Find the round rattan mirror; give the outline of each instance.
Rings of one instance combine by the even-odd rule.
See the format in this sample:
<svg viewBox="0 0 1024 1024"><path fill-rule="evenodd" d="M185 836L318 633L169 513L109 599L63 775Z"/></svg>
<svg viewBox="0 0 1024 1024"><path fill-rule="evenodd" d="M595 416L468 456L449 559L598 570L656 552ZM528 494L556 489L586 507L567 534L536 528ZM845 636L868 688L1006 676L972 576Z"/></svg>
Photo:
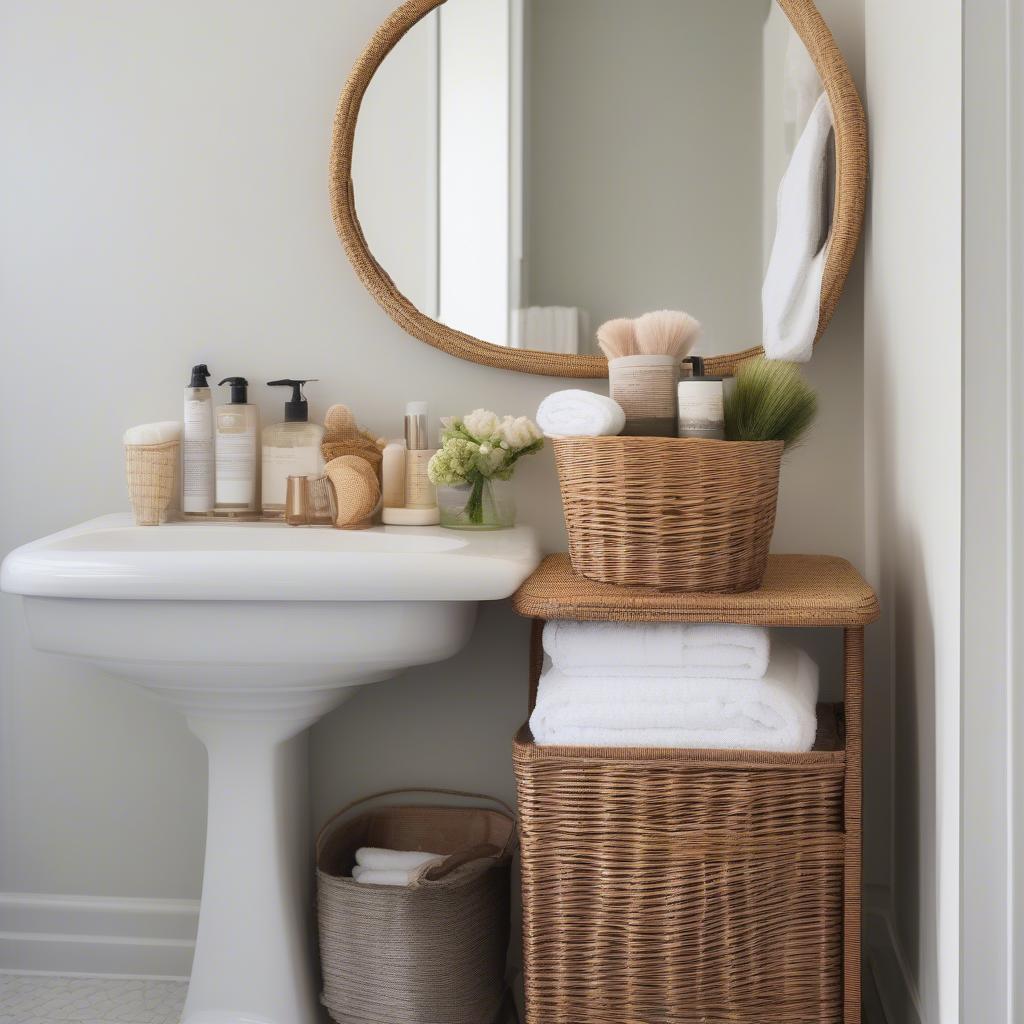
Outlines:
<svg viewBox="0 0 1024 1024"><path fill-rule="evenodd" d="M826 95L834 128L820 201L816 338L824 333L837 305L859 240L864 208L867 162L865 117L848 68L813 0L452 0L406 0L380 27L352 70L337 107L331 155L330 196L336 228L357 273L374 298L407 333L453 355L498 368L563 377L606 377L607 363L591 344L593 331L602 319L666 307L685 309L700 319L712 341L703 349L709 373L730 374L741 360L761 351L761 286L776 240L775 200L815 101Z"/></svg>

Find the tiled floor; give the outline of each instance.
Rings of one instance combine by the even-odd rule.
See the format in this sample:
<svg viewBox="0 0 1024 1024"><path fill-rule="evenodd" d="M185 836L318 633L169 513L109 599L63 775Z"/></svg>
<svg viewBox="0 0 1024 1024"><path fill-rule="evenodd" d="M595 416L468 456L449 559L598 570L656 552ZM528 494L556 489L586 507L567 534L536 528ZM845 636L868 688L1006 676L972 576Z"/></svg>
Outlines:
<svg viewBox="0 0 1024 1024"><path fill-rule="evenodd" d="M36 975L0 975L0 1024L160 1024L179 1024L186 991L186 983L164 980L59 977Z"/></svg>
<svg viewBox="0 0 1024 1024"><path fill-rule="evenodd" d="M0 975L0 1024L163 1024L179 1024L186 991L186 983L162 980L87 978L17 975ZM872 982L866 979L864 1024L884 1024Z"/></svg>

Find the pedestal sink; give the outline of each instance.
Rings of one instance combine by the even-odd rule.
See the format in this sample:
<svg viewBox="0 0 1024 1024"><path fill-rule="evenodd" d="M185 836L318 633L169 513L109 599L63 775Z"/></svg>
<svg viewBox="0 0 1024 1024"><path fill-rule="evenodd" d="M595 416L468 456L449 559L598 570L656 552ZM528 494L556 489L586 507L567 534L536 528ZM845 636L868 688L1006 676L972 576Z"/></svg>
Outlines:
<svg viewBox="0 0 1024 1024"><path fill-rule="evenodd" d="M19 548L4 559L1 589L23 596L31 639L37 649L85 661L143 686L181 711L209 753L208 829L198 939L183 1021L187 1024L308 1024L319 1019L311 920L306 733L310 725L353 693L354 688L388 678L410 666L443 660L459 652L470 636L478 602L508 597L535 567L539 557L535 537L528 527L490 533L461 533L435 528L378 528L357 532L293 528L283 524L191 522L139 528L124 514L97 519Z"/></svg>

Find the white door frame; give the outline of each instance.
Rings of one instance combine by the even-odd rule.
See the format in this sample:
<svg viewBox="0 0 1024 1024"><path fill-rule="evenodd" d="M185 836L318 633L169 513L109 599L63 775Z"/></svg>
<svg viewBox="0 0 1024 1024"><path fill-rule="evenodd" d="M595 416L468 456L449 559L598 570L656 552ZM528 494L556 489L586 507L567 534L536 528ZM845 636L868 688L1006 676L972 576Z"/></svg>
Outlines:
<svg viewBox="0 0 1024 1024"><path fill-rule="evenodd" d="M1024 826L1024 676L1016 638L1024 636L1024 563L1021 524L1022 387L1024 383L1024 166L1024 0L970 0L964 3L964 338L962 677L960 1021L964 1024L1016 1024L1024 1018Z"/></svg>

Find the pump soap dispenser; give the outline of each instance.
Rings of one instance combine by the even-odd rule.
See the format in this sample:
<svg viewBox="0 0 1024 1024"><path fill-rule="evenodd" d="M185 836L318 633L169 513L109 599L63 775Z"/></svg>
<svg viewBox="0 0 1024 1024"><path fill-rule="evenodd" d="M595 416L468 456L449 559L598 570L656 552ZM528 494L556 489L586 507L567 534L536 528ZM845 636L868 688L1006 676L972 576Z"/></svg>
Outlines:
<svg viewBox="0 0 1024 1024"><path fill-rule="evenodd" d="M217 406L215 418L216 486L216 500L215 515L226 516L255 517L258 511L257 502L259 415L258 407L247 402L248 381L242 377L229 377L220 381L220 385L229 384L231 388L231 403Z"/></svg>
<svg viewBox="0 0 1024 1024"><path fill-rule="evenodd" d="M215 502L214 435L213 405L208 380L210 373L205 363L192 367L190 383L184 392L184 424L182 449L183 511L186 516L207 515L213 511Z"/></svg>
<svg viewBox="0 0 1024 1024"><path fill-rule="evenodd" d="M287 484L289 476L309 476L321 472L324 467L320 446L324 435L324 426L309 422L308 404L302 393L302 387L313 380L282 379L268 382L269 387L292 387L292 396L285 404L285 420L266 427L262 436L262 510L264 518L273 519L284 518L286 509Z"/></svg>

